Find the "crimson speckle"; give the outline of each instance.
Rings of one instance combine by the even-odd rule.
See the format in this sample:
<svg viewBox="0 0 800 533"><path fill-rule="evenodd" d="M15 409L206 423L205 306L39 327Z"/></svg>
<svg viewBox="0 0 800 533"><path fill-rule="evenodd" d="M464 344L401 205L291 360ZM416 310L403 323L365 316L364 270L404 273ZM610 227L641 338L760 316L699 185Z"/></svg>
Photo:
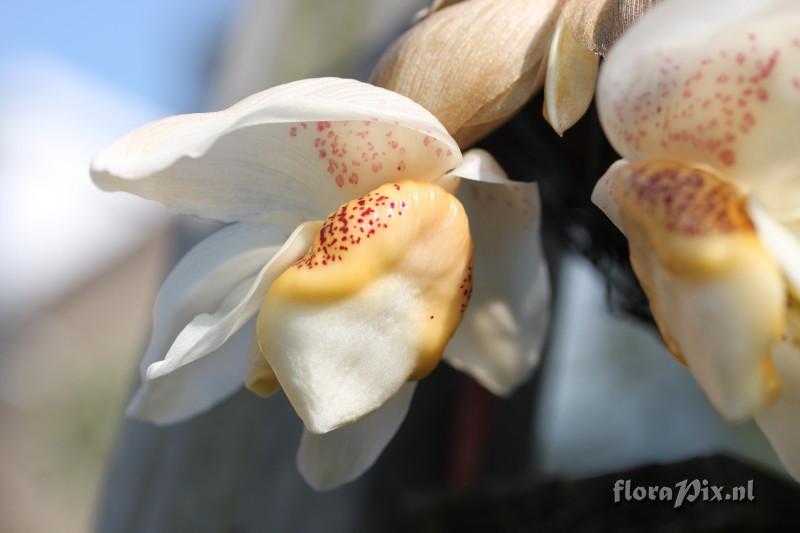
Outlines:
<svg viewBox="0 0 800 533"><path fill-rule="evenodd" d="M343 205L335 212L327 217L321 228L314 246L302 259L294 264L299 269L305 268L310 269L320 265L326 266L330 263L345 260L348 252L363 241L361 235L371 238L379 231L390 227L385 218L390 214L397 204L389 196L373 191L363 197ZM336 179L338 184L344 178L339 174ZM400 185L394 184L395 190L400 190ZM405 203L401 202L401 206L405 207ZM403 214L401 209L398 213Z"/></svg>
<svg viewBox="0 0 800 533"><path fill-rule="evenodd" d="M632 216L656 224L669 231L688 236L695 236L735 231L752 228L743 203L735 189L729 184L702 170L657 163L637 163L628 168L626 172L614 181L612 192L622 208Z"/></svg>
<svg viewBox="0 0 800 533"><path fill-rule="evenodd" d="M731 149L725 149L719 153L720 160L724 166L733 166L736 161L735 153Z"/></svg>
<svg viewBox="0 0 800 533"><path fill-rule="evenodd" d="M630 86L635 92L620 91L612 105L615 121L610 128L617 137L639 152L657 147L668 153L678 144L711 155L715 160L732 166L736 159L735 133L743 135L752 134L759 109L755 104L768 101L771 95L763 84L774 72L781 59L781 50L761 47L761 51L745 52L752 43L746 42L736 50L720 50L691 60L684 56L678 64L674 58L663 55L658 58L663 63L653 69L660 75L649 83ZM800 91L800 76L791 82L793 90ZM716 84L699 81L709 76ZM714 119L708 123L709 113Z"/></svg>

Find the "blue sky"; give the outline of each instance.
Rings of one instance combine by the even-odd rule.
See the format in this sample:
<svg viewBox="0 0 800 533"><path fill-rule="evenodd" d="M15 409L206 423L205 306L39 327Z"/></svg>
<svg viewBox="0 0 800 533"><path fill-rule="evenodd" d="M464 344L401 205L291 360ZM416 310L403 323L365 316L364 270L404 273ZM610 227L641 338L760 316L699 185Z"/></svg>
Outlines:
<svg viewBox="0 0 800 533"><path fill-rule="evenodd" d="M160 108L172 111L193 111L203 108L206 87L220 41L233 10L242 0L4 0L0 5L0 62L36 55L46 54L90 72Z"/></svg>

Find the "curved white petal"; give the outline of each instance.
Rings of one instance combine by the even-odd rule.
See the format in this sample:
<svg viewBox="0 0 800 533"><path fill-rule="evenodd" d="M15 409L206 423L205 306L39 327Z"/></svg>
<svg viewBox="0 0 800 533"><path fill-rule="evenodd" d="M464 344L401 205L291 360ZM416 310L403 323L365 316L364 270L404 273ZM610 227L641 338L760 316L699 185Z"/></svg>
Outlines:
<svg viewBox="0 0 800 533"><path fill-rule="evenodd" d="M216 309L228 293L244 280L256 274L291 233L293 228L286 226L265 226L241 223L228 226L214 233L199 243L181 258L162 284L154 306L153 329L150 341L141 365L142 378L150 365L164 356L177 335L196 315Z"/></svg>
<svg viewBox="0 0 800 533"><path fill-rule="evenodd" d="M435 180L462 161L458 146L437 119L418 104L396 93L354 80L325 78L296 81L258 93L221 112L174 116L138 128L98 155L92 163L92 177L101 188L131 192L163 203L175 211L231 221L264 216L293 223L325 216L343 202L362 195L383 183L402 179Z"/></svg>
<svg viewBox="0 0 800 533"><path fill-rule="evenodd" d="M797 420L800 416L800 351L795 339L778 342L773 349L772 356L774 364L783 384L783 391L776 402L757 415L755 419L791 475L796 479L800 481L800 425Z"/></svg>
<svg viewBox="0 0 800 533"><path fill-rule="evenodd" d="M621 159L612 164L596 184L592 192L591 199L594 204L599 208L620 231L624 233L621 215L619 211L619 207L613 197L612 185L614 177L625 170L630 165L628 161Z"/></svg>
<svg viewBox="0 0 800 533"><path fill-rule="evenodd" d="M281 248L273 252L267 261L256 274L244 279L227 294L213 313L201 313L194 317L177 336L163 360L152 363L147 369L144 379L153 379L173 371L215 350L221 345L248 320L256 314L272 281L308 251L318 228L318 224L311 222L302 225L290 236ZM268 231L266 226L256 227L254 231ZM263 256L263 250L258 254Z"/></svg>
<svg viewBox="0 0 800 533"><path fill-rule="evenodd" d="M252 330L256 320L250 320L245 326L231 336L222 346L191 364L185 365L176 371L158 378L143 381L125 411L128 416L162 425L179 422L209 409L240 389L251 365L245 355L252 338Z"/></svg>
<svg viewBox="0 0 800 533"><path fill-rule="evenodd" d="M183 257L164 282L155 305L153 334L142 364L143 385L129 409L130 415L160 423L170 423L192 415L206 408L235 390L231 381L237 375L240 386L247 373L246 357L247 341L231 338L256 312L270 282L295 260L307 251L315 230L314 224L302 225L280 249L278 244L284 240L288 232L286 227L261 225L235 224L219 231L200 243ZM240 344L244 347L239 358L231 363L243 368L223 375L216 381L202 369L215 372L227 364L223 361L232 351L229 344L238 350ZM193 379L198 381L194 391L163 392L170 388L185 388ZM158 398L176 398L180 405L159 404Z"/></svg>
<svg viewBox="0 0 800 533"><path fill-rule="evenodd" d="M256 314L269 286L275 278L306 253L311 246L318 224L314 223L307 223L302 225L291 235L280 249L264 249L258 250L248 256L238 256L237 261L242 272L245 265L253 267L252 261L256 256L262 261L257 265L261 267L256 273L241 280L227 292L215 311L201 313L195 316L182 330L175 339L163 359L150 364L145 373L145 379L154 379L174 371L217 349L221 345L248 320ZM252 226L246 231L269 233L268 226Z"/></svg>
<svg viewBox="0 0 800 533"><path fill-rule="evenodd" d="M410 406L416 383L407 383L381 407L355 423L324 434L314 434L304 430L297 456L297 462L300 473L309 485L318 490L333 489L358 477L374 463L400 427Z"/></svg>
<svg viewBox="0 0 800 533"><path fill-rule="evenodd" d="M773 216L783 221L800 218L800 182L796 178L796 169L800 167L800 153L795 145L800 133L800 75L796 67L800 61L800 3L793 0L672 0L656 5L617 42L604 63L598 85L598 108L604 129L610 141L621 155L630 160L662 158L709 165L741 186L744 192L755 194Z"/></svg>
<svg viewBox="0 0 800 533"><path fill-rule="evenodd" d="M781 267L794 297L800 300L800 243L795 235L773 218L755 201L751 200L748 204L748 212L754 224L760 240L773 255Z"/></svg>
<svg viewBox="0 0 800 533"><path fill-rule="evenodd" d="M504 170L488 151L477 148L468 150L464 155L462 163L447 174L454 178L463 178L472 181L478 181L496 183L507 183L510 181Z"/></svg>
<svg viewBox="0 0 800 533"><path fill-rule="evenodd" d="M474 245L473 288L471 300L461 324L447 348L445 358L451 365L471 375L494 394L506 395L528 378L538 362L549 319L549 303L550 291L547 267L541 246L539 232L541 212L537 185L530 183L516 183L506 180L501 183L463 182L457 194L468 214Z"/></svg>

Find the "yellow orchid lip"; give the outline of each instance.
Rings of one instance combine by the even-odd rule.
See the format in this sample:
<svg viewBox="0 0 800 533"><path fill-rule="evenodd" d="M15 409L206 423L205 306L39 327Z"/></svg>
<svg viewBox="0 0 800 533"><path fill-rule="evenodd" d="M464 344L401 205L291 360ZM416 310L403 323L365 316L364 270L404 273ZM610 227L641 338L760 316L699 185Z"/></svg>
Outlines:
<svg viewBox="0 0 800 533"><path fill-rule="evenodd" d="M292 293L293 297L309 301L326 301L347 296L361 289L367 283L391 269L396 268L416 242L429 237L424 234L436 230L438 219L444 219L443 224L452 224L454 220L466 216L459 202L436 184L404 180L382 186L357 199L342 205L321 223L313 245L306 255L292 265L296 275L288 275L277 279L271 290L277 293ZM418 212L423 209L435 212L436 220L429 220ZM451 235L460 246L465 235Z"/></svg>
<svg viewBox="0 0 800 533"><path fill-rule="evenodd" d="M441 359L444 349L464 315L471 292L472 242L465 210L456 198L434 183L406 180L384 185L340 207L319 225L313 244L306 254L274 280L263 302L256 329L259 349L307 426L323 432L329 430L325 412L330 398L341 396L347 383L331 383L330 373L312 371L321 365L358 366L358 372L381 372L383 381L390 375L396 388L406 381L420 379L429 373ZM347 317L348 331L338 331L330 316ZM362 391L363 395L394 393L390 387L377 391ZM371 381L362 378L358 381L371 388ZM257 364L253 371L264 373Z"/></svg>
<svg viewBox="0 0 800 533"><path fill-rule="evenodd" d="M729 420L740 420L751 416L775 400L782 391L781 382L772 360L772 350L786 330L786 285L776 260L760 240L748 215L745 199L731 182L707 169L672 161L652 160L614 165L595 191L597 195L609 194L618 210L619 222L628 239L631 264L648 298L655 319L666 345L679 360L690 368L717 409Z"/></svg>

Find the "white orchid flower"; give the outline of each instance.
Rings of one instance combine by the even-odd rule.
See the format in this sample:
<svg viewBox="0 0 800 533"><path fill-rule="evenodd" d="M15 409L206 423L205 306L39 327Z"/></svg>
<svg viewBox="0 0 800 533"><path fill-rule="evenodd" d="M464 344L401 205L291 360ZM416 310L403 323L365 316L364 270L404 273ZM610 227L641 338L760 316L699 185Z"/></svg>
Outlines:
<svg viewBox="0 0 800 533"><path fill-rule="evenodd" d="M793 0L665 0L633 26L612 50L600 73L598 103L602 125L615 149L626 159L614 164L599 182L592 198L628 237L632 265L648 297L655 318L667 346L690 369L715 408L730 421L754 417L794 477L800 476L800 309L800 245L798 241L800 211L800 3Z"/></svg>
<svg viewBox="0 0 800 533"><path fill-rule="evenodd" d="M166 118L133 131L96 157L90 172L102 189L130 192L161 202L174 211L234 222L197 245L179 263L165 281L156 301L153 334L142 365L143 382L127 410L130 415L160 424L174 423L205 410L236 391L246 379L250 389L265 396L281 387L306 426L297 458L302 475L315 488L328 488L353 479L371 465L402 422L411 401L415 382L433 369L442 356L453 366L469 373L494 393L507 394L530 374L536 364L547 323L549 288L538 232L540 208L536 184L512 183L488 153L476 149L462 157L459 147L433 115L404 96L357 81L328 78L297 81L256 94L223 111ZM472 181L459 187L461 177Z"/></svg>

